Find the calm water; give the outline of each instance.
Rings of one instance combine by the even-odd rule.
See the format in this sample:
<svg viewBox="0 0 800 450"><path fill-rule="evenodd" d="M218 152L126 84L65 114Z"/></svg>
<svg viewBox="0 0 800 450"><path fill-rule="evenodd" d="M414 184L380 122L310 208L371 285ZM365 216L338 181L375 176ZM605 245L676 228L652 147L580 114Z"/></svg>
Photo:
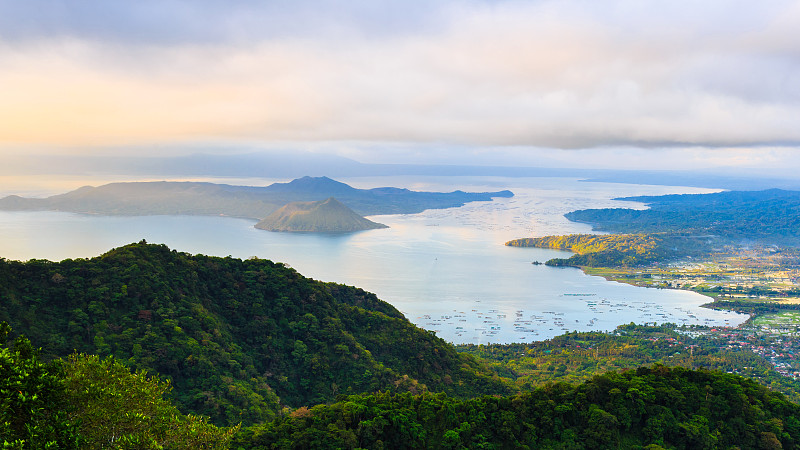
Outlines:
<svg viewBox="0 0 800 450"><path fill-rule="evenodd" d="M285 262L308 277L363 287L396 306L413 322L455 343L522 342L545 339L572 330L609 330L622 323L667 322L717 325L742 323L747 317L698 307L709 299L690 292L638 288L584 275L580 270L532 265L531 261L542 261L569 253L541 249L504 247L503 243L512 238L590 232L590 227L563 219L564 212L589 207L642 207L638 204L609 200L617 196L696 192L706 191L690 188L593 183L561 178L415 177L385 177L342 180L356 187L398 186L418 190L451 191L457 189L476 191L512 189L515 198L469 204L460 208L427 211L420 214L370 217L391 228L344 235L271 233L253 228L253 221L220 217L178 216L107 217L48 212L0 212L0 257L23 260L34 258L55 260L95 256L115 247L144 239L186 252L243 258L254 256ZM42 187L27 188L29 192L62 192L87 182L72 179ZM7 184L4 194L23 191L15 182ZM273 180L239 180L238 184L270 184Z"/></svg>

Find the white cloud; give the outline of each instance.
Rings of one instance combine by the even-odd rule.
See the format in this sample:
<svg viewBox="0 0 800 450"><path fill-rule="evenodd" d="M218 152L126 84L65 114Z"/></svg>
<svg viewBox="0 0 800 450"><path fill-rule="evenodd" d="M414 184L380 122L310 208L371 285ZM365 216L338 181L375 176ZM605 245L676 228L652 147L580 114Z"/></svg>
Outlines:
<svg viewBox="0 0 800 450"><path fill-rule="evenodd" d="M40 17L32 16L36 3L0 2L0 141L6 144L109 145L188 140L297 141L437 142L462 145L586 148L627 145L651 147L682 146L720 147L796 145L800 142L800 10L796 2L667 2L587 1L424 2L403 8L400 2L363 2L229 3L216 1L104 2L70 2Z"/></svg>

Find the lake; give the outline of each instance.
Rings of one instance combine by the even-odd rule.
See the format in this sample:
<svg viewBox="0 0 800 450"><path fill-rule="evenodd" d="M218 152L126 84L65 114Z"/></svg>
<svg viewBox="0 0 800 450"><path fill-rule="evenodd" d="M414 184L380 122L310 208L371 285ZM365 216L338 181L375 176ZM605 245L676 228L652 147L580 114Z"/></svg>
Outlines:
<svg viewBox="0 0 800 450"><path fill-rule="evenodd" d="M373 216L369 218L391 228L348 234L275 233L254 229L254 221L224 217L178 216L111 217L52 212L0 212L0 256L17 260L40 259L89 258L115 247L144 239L186 252L242 258L253 256L283 262L312 278L358 286L372 292L401 310L409 320L453 343L501 343L543 340L570 331L613 330L618 324L664 322L711 325L738 325L748 316L699 307L709 299L693 292L639 288L585 275L581 270L530 264L570 253L544 249L506 247L502 244L513 238L591 232L590 226L569 222L562 215L576 209L614 207L644 207L636 203L611 200L621 196L711 192L707 189L586 182L564 178L437 177L382 177L339 179L357 188L388 186L435 191L495 191L508 188L516 194L513 198L471 203L459 208L426 211L419 214ZM84 184L99 184L80 179L48 180L48 185L24 185L26 180L0 178L1 196L25 191L45 195L64 192ZM245 179L217 179L208 181L265 186L277 180Z"/></svg>

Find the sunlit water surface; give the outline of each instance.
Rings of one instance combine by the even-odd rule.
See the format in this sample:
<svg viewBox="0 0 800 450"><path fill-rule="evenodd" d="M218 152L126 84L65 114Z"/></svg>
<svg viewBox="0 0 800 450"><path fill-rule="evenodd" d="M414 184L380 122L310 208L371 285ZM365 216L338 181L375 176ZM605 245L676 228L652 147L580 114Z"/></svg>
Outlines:
<svg viewBox="0 0 800 450"><path fill-rule="evenodd" d="M702 192L706 189L585 182L564 178L418 177L383 177L340 180L359 188L390 186L436 191L493 191L510 188L516 195L512 198L468 204L460 208L426 211L419 214L376 216L370 218L391 227L350 234L274 233L255 229L253 221L221 217L179 216L109 217L53 212L0 212L0 256L17 260L93 257L115 247L144 239L186 252L243 258L254 256L287 263L306 277L358 286L374 293L403 312L409 320L453 343L499 343L539 341L568 331L613 330L618 324L664 322L712 325L738 325L746 316L699 307L710 299L691 292L640 288L585 275L580 270L530 264L556 257L567 257L569 253L542 249L505 247L506 240L523 237L590 232L590 226L567 221L562 214L576 209L614 207L643 207L635 203L610 200L620 196ZM13 193L53 194L87 184L102 184L75 178L52 180L39 184L19 179L0 178L1 195ZM241 179L208 180L251 185L267 185L277 180Z"/></svg>

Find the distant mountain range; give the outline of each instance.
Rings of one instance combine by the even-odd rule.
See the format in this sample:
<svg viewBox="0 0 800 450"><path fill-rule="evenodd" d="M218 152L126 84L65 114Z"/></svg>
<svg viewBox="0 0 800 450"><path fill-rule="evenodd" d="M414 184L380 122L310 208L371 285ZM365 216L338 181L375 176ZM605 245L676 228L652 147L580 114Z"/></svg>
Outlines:
<svg viewBox="0 0 800 450"><path fill-rule="evenodd" d="M747 171L693 170L676 171L658 170L617 170L601 169L479 165L439 164L370 164L343 157L295 150L230 148L224 149L202 147L195 149L196 153L182 156L102 156L78 155L30 155L4 156L0 174L17 176L22 175L85 174L91 176L101 175L106 178L123 175L170 177L245 177L294 178L306 175L339 177L382 176L487 176L514 177L565 177L585 179L591 181L653 185L690 186L739 190L753 190L771 188L800 189L800 181L795 177L780 176L770 172ZM165 155L173 153L175 148L163 148Z"/></svg>
<svg viewBox="0 0 800 450"><path fill-rule="evenodd" d="M256 228L271 231L307 232L350 232L382 228L388 228L386 225L374 222L360 216L333 197L329 197L328 199L314 202L295 202L285 205L255 225Z"/></svg>
<svg viewBox="0 0 800 450"><path fill-rule="evenodd" d="M365 215L418 213L428 209L458 207L473 201L489 201L497 197L512 197L513 193L507 190L495 192L471 193L456 191L448 193L411 191L407 189L388 187L369 189L358 189L326 177L310 177L306 176L287 183L275 183L267 187L240 186L199 182L140 182L112 183L96 187L86 186L70 192L45 198L25 198L14 195L0 199L0 210L50 210L103 215L221 215L261 220L288 203L318 201L333 196L358 214Z"/></svg>

